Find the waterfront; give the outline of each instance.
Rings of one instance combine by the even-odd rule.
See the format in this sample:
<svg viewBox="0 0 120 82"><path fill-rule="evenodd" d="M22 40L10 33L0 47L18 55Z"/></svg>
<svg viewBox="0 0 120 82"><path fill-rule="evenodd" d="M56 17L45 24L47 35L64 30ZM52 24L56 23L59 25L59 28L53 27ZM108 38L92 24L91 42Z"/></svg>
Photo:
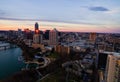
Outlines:
<svg viewBox="0 0 120 82"><path fill-rule="evenodd" d="M19 71L23 68L25 67L25 66L24 62L20 61L18 61L18 57L22 55L22 50L19 48L11 48L13 49L1 50L0 53L0 79L2 79L6 78Z"/></svg>

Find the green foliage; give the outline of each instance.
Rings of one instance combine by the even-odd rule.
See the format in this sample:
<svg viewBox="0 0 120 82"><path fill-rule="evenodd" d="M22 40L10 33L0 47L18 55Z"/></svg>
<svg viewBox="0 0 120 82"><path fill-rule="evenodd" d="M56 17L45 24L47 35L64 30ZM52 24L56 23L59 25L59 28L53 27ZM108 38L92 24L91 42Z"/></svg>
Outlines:
<svg viewBox="0 0 120 82"><path fill-rule="evenodd" d="M59 54L55 52L52 53L47 57L52 58L59 58Z"/></svg>
<svg viewBox="0 0 120 82"><path fill-rule="evenodd" d="M65 80L65 75L62 69L60 69L55 72L51 74L39 82L64 82Z"/></svg>

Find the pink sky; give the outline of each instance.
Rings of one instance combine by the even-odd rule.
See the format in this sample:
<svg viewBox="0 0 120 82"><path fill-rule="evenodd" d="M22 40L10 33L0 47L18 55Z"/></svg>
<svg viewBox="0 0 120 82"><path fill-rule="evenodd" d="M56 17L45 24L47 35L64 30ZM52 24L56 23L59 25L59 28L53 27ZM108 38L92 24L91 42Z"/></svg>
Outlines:
<svg viewBox="0 0 120 82"><path fill-rule="evenodd" d="M82 24L72 24L68 23L54 22L44 22L46 21L42 22L44 21L40 21L38 22L39 26L39 30L45 31L43 30L49 30L47 29L52 30L54 28L55 28L60 31L66 31L81 32L116 32L118 28L113 28L109 26L105 25L107 26L96 25ZM0 30L18 30L18 28L24 30L25 28L29 28L30 30L34 30L34 25L36 21L19 21L5 20L0 20Z"/></svg>

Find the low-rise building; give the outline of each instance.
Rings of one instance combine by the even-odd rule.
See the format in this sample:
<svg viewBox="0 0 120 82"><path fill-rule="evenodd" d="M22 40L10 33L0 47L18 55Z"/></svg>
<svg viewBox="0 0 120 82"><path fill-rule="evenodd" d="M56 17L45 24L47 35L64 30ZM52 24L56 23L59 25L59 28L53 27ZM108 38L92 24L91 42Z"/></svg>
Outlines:
<svg viewBox="0 0 120 82"><path fill-rule="evenodd" d="M58 45L55 47L55 52L57 52L62 55L66 54L70 54L70 47L66 46Z"/></svg>

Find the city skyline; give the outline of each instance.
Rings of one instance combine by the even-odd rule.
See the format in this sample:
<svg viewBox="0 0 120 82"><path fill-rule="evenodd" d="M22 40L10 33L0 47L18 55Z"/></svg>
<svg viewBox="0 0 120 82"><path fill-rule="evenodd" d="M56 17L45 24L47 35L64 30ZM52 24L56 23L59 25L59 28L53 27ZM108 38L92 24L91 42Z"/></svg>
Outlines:
<svg viewBox="0 0 120 82"><path fill-rule="evenodd" d="M31 30L34 30L34 26L35 22L38 22L40 27L38 28L41 30L51 29L55 28L59 30L60 31L64 31L83 32L101 32L120 33L120 23L119 25L120 19L120 7L119 5L120 1L108 0L69 0L51 0L53 1L46 0L42 1L44 0L1 0L0 3L0 30L16 30L19 28L23 30L23 29L28 28Z"/></svg>

